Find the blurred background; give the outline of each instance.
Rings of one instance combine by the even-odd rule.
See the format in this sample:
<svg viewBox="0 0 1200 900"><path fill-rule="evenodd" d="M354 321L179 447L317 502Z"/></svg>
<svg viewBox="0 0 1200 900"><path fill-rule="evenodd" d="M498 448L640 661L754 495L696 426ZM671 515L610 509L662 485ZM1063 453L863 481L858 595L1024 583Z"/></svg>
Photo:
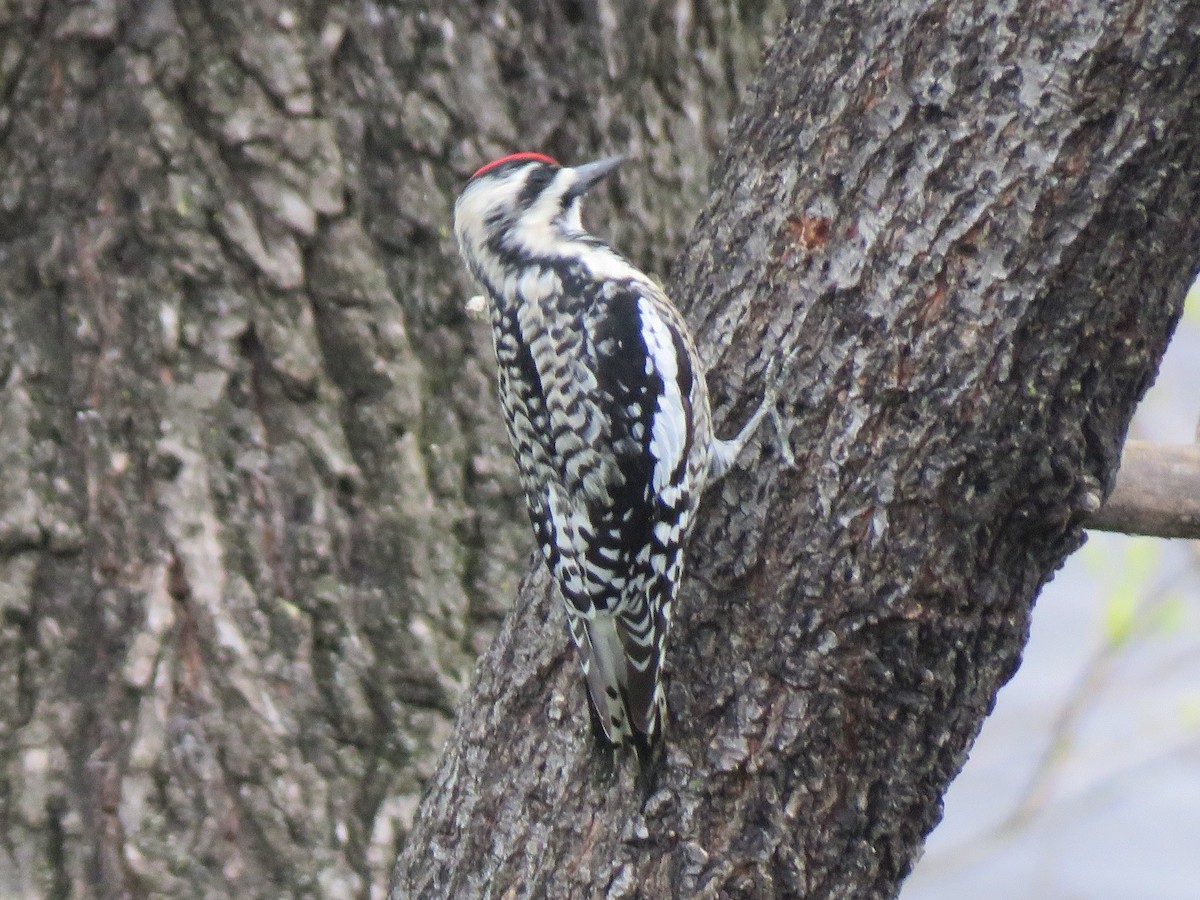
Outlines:
<svg viewBox="0 0 1200 900"><path fill-rule="evenodd" d="M1200 542L1091 533L1087 544L1070 559L1038 599L1024 661L1012 681L1002 689L965 766L945 797L945 817L927 842L925 854L901 892L902 900L986 900L990 898L1194 900L1200 889ZM1200 423L1200 278L1189 292L1186 310L1155 383L1135 416L1129 437L1165 443L1192 443Z"/></svg>

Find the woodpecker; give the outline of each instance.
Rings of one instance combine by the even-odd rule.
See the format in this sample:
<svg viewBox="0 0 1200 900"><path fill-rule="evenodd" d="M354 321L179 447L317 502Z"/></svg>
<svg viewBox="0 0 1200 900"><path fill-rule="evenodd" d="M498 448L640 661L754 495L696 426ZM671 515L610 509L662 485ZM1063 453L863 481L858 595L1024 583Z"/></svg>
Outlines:
<svg viewBox="0 0 1200 900"><path fill-rule="evenodd" d="M660 746L667 718L662 669L673 606L682 576L684 543L703 489L727 471L774 402L773 389L732 441L714 437L705 378L692 336L679 312L653 280L581 226L581 197L618 168L620 156L570 168L541 153L517 153L491 162L476 170L454 205L455 233L464 261L488 297L502 408L538 547L561 593L586 684L596 739L611 746L633 744L644 766Z"/></svg>

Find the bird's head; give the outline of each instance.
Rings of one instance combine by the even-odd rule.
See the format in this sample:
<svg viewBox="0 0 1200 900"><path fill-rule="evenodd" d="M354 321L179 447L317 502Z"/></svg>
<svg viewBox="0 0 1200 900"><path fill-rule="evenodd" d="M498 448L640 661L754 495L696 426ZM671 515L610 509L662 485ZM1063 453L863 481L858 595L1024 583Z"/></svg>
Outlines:
<svg viewBox="0 0 1200 900"><path fill-rule="evenodd" d="M624 157L610 157L575 167L565 167L550 157L539 153L518 153L492 161L476 171L455 203L455 233L465 255L476 258L485 249L495 254L507 251L538 256L555 256L558 245L584 234L580 219L580 198L615 169Z"/></svg>

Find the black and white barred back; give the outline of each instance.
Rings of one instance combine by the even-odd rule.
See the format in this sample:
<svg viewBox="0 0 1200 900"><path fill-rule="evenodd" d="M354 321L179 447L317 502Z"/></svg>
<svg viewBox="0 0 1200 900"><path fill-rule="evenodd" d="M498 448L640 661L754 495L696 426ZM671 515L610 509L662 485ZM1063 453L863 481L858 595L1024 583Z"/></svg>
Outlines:
<svg viewBox="0 0 1200 900"><path fill-rule="evenodd" d="M734 442L714 440L706 386L695 347L684 321L660 288L611 248L582 229L579 198L617 166L619 157L569 169L540 154L525 153L499 159L476 172L455 204L455 231L463 257L489 297L501 402L539 547L561 592L588 689L594 725L611 744L634 743L644 760L662 735L667 711L661 673L673 603L682 575L682 548L705 483L725 472L762 414L761 409Z"/></svg>

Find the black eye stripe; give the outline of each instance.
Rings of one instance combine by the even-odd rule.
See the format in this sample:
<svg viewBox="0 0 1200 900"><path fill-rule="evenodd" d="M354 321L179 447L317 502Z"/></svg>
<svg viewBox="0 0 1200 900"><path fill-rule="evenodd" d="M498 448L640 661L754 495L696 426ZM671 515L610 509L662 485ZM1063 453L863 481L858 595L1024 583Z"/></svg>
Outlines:
<svg viewBox="0 0 1200 900"><path fill-rule="evenodd" d="M542 166L532 170L527 177L526 182L518 197L518 203L523 208L527 208L533 204L545 189L555 175L555 171L547 167Z"/></svg>

